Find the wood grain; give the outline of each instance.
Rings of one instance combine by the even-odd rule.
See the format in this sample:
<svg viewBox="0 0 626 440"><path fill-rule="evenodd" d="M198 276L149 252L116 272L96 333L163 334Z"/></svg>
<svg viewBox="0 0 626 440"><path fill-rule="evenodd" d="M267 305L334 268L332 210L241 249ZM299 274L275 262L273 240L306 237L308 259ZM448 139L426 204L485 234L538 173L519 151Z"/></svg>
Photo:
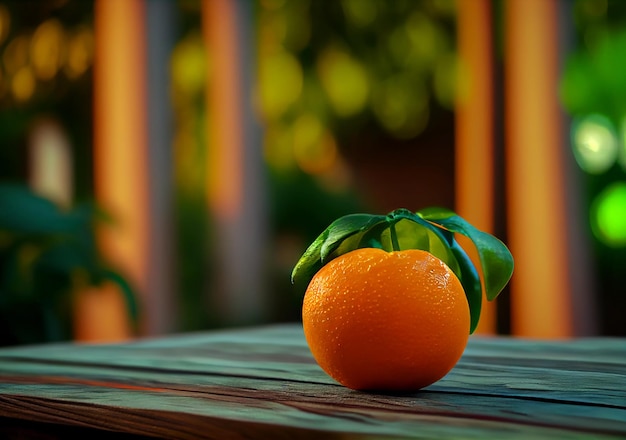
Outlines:
<svg viewBox="0 0 626 440"><path fill-rule="evenodd" d="M399 395L356 392L336 384L313 361L298 324L273 326L171 336L163 339L148 339L117 345L60 344L0 349L0 418L25 422L32 421L112 432L174 439L275 438L420 438L626 438L626 340L603 338L562 341L537 341L507 338L472 338L460 362L445 378L418 393Z"/></svg>

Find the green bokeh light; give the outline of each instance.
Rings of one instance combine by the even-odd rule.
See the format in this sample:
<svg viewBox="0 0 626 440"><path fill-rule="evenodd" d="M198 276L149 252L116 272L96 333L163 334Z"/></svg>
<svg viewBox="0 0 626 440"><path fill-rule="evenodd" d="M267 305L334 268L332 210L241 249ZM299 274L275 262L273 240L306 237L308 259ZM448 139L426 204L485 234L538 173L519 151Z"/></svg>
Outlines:
<svg viewBox="0 0 626 440"><path fill-rule="evenodd" d="M593 203L591 213L591 223L594 234L600 241L612 247L622 247L626 246L626 180L612 184L602 191L596 198Z"/></svg>
<svg viewBox="0 0 626 440"><path fill-rule="evenodd" d="M571 132L572 146L575 158L581 169L590 174L600 174L605 172L615 163L618 152L618 142L613 125L609 119L602 115L598 114L593 114L576 120L573 124Z"/></svg>

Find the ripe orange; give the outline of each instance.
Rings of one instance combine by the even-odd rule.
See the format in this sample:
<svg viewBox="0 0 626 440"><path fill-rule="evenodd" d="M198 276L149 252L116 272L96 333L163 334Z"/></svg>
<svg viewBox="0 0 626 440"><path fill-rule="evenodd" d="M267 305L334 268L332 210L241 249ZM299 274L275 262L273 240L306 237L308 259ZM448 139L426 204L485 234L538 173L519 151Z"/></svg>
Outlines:
<svg viewBox="0 0 626 440"><path fill-rule="evenodd" d="M362 248L343 254L324 265L312 279L305 293L302 311L304 333L312 354L322 369L338 382L349 388L363 390L390 390L411 391L430 385L445 376L459 360L468 341L470 326L470 314L468 302L459 279L445 263L428 252L416 249L388 252L374 248Z"/></svg>

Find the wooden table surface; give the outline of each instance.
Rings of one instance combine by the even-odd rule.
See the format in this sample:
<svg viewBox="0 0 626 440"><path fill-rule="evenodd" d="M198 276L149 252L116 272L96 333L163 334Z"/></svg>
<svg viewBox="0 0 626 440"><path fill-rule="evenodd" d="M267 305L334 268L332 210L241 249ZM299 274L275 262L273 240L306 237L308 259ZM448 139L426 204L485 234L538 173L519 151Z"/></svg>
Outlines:
<svg viewBox="0 0 626 440"><path fill-rule="evenodd" d="M92 438L150 436L170 439L227 438L477 438L537 439L544 438L626 438L626 340L614 338L578 339L564 342L472 337L461 360L445 378L418 393L399 395L354 392L335 383L316 364L308 351L300 325L278 325L263 327L178 335L160 339L145 339L114 345L55 344L0 349L0 438L66 438L70 433Z"/></svg>

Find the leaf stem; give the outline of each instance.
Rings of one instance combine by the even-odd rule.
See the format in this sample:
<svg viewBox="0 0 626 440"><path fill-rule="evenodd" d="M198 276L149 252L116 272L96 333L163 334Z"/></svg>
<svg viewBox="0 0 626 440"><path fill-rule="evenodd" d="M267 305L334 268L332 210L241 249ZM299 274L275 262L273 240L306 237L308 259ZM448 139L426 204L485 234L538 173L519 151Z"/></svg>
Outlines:
<svg viewBox="0 0 626 440"><path fill-rule="evenodd" d="M390 235L392 247L393 252L394 251L400 251L400 246L398 240L397 233L394 221L390 226Z"/></svg>

